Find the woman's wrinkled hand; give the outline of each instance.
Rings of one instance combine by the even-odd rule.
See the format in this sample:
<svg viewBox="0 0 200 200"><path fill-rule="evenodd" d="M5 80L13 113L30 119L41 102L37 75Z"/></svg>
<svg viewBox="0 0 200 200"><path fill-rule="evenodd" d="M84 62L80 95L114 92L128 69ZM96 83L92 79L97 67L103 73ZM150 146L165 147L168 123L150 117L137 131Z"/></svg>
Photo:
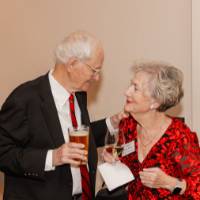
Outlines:
<svg viewBox="0 0 200 200"><path fill-rule="evenodd" d="M107 153L106 146L103 150L102 155L101 153L102 159L102 160L106 162L111 164L114 163L119 160L119 158L108 152Z"/></svg>
<svg viewBox="0 0 200 200"><path fill-rule="evenodd" d="M163 188L171 190L176 183L176 178L172 177L168 175L163 171L159 168L158 167L154 167L152 168L144 168L142 172L141 170L139 173L142 184L148 187L153 188Z"/></svg>

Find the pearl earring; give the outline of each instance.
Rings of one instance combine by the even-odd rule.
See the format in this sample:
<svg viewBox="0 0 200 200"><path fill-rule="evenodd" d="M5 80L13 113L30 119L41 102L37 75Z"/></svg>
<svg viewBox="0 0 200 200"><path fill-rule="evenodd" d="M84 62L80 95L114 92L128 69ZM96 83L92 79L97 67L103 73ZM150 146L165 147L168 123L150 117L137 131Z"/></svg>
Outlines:
<svg viewBox="0 0 200 200"><path fill-rule="evenodd" d="M154 105L153 104L151 105L150 106L151 111L153 108L154 110Z"/></svg>

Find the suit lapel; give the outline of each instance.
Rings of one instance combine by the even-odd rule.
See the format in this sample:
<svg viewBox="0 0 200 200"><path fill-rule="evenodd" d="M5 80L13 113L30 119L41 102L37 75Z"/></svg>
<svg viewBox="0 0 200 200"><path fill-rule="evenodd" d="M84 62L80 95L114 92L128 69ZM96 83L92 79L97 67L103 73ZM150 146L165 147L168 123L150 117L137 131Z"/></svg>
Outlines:
<svg viewBox="0 0 200 200"><path fill-rule="evenodd" d="M90 124L89 115L87 109L87 96L86 92L76 92L75 94L81 111L81 120L82 124L87 125L89 126Z"/></svg>
<svg viewBox="0 0 200 200"><path fill-rule="evenodd" d="M47 74L41 78L41 81L38 88L40 97L41 97L41 107L47 127L54 143L55 147L57 147L64 143L64 139L63 135L62 130L57 112L57 111L53 97L50 87L49 79L48 78L48 74ZM76 92L76 96L81 112L81 123L89 126L90 122L88 113L87 108L87 94L84 92Z"/></svg>
<svg viewBox="0 0 200 200"><path fill-rule="evenodd" d="M61 126L60 123L57 111L53 97L50 87L49 79L48 78L48 74L41 79L41 83L39 85L39 94L42 100L41 107L47 126L48 129L53 142L55 146L56 147L57 147L64 143L64 139Z"/></svg>
<svg viewBox="0 0 200 200"><path fill-rule="evenodd" d="M90 127L89 140L89 144L88 161L90 176L90 178L93 188L92 190L95 191L95 187L94 189L95 183L95 178L96 170L97 158L96 145L94 141L93 135ZM88 112L87 107L87 96L86 92L76 92L76 94L75 94L78 101L79 106L81 111L81 118L82 124L90 126L90 121Z"/></svg>

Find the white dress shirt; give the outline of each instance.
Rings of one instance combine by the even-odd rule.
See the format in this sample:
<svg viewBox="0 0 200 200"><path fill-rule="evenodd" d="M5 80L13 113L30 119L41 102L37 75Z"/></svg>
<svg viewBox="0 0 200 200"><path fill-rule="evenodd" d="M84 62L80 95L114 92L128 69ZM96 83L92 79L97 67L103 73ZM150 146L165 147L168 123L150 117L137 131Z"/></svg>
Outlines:
<svg viewBox="0 0 200 200"><path fill-rule="evenodd" d="M71 118L70 116L69 101L70 94L60 83L56 81L52 75L53 70L52 69L49 73L49 77L50 85L54 100L57 109L58 115L62 130L65 141L65 142L69 142L68 128L73 126L72 125ZM78 167L71 166L71 170L73 182L73 188L72 195L82 193L81 179L80 168ZM52 154L53 150L49 150L47 154L47 156L45 166L45 171L53 170L56 168L52 166ZM78 125L82 124L81 123L81 113L76 97L74 97L75 113Z"/></svg>
<svg viewBox="0 0 200 200"><path fill-rule="evenodd" d="M52 75L53 70L52 69L49 73L49 79L51 91L53 95L54 100L58 114L59 119L61 126L65 142L69 142L68 128L73 126L72 125L71 119L70 115L69 102L70 93L57 81L55 79ZM72 195L82 193L81 179L80 168L78 167L71 166L71 170L73 182L73 186ZM52 163L52 156L53 150L48 150L45 165L45 171L48 171L55 170L55 168ZM82 124L81 123L81 112L76 98L74 95L74 99L75 113L78 125ZM107 118L106 121L107 126L110 132L114 132L116 131L112 126L110 120L110 118Z"/></svg>

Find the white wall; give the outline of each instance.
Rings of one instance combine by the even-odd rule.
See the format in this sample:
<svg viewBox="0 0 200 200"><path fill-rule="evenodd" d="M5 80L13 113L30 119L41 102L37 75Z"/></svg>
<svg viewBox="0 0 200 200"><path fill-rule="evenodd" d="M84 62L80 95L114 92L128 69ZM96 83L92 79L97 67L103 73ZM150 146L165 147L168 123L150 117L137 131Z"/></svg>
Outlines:
<svg viewBox="0 0 200 200"><path fill-rule="evenodd" d="M184 87L185 91L185 96L181 105L172 110L172 113L186 117L186 122L191 126L193 118L194 128L198 128L199 106L198 73L200 56L198 54L200 45L195 46L196 42L199 44L198 33L199 29L198 20L199 16L198 11L200 7L198 0L194 1L195 19L193 22L193 34L195 41L193 39L193 53L193 66L192 70L196 73L191 74L191 1L185 0L117 0L89 0L85 1L73 0L37 0L31 1L23 0L5 1L1 0L0 11L0 30L1 34L0 41L0 60L1 64L0 83L0 106L7 96L16 85L33 78L45 72L53 66L53 50L57 43L68 33L78 29L88 30L102 40L106 53L102 79L99 85L95 85L89 95L89 108L92 119L97 119L110 114L117 112L122 109L124 102L124 98L123 93L129 83L131 77L130 70L130 66L134 60L142 58L167 61L179 67L183 70L185 77ZM3 185L0 182L0 191ZM193 75L193 81L190 80Z"/></svg>
<svg viewBox="0 0 200 200"><path fill-rule="evenodd" d="M198 133L200 139L200 1L198 0L192 0L192 125L194 130Z"/></svg>
<svg viewBox="0 0 200 200"><path fill-rule="evenodd" d="M53 50L57 43L67 34L72 31L79 29L84 29L89 31L98 36L104 44L106 56L101 83L94 86L89 98L90 102L89 107L92 119L96 119L117 112L122 109L124 102L124 98L123 93L129 83L131 77L130 70L130 66L134 60L143 58L167 61L174 64L182 69L185 75L185 96L180 107L175 109L175 114L185 116L187 121L191 126L191 18L191 2L187 0L171 0L167 1L155 0L125 0L127 1L105 0L70 1L62 0L57 1L51 0L37 0L33 1L21 0L19 1L2 1L0 12L1 35L0 40L1 45L0 50L2 73L0 75L0 104L2 104L6 97L16 85L44 73L53 66Z"/></svg>

